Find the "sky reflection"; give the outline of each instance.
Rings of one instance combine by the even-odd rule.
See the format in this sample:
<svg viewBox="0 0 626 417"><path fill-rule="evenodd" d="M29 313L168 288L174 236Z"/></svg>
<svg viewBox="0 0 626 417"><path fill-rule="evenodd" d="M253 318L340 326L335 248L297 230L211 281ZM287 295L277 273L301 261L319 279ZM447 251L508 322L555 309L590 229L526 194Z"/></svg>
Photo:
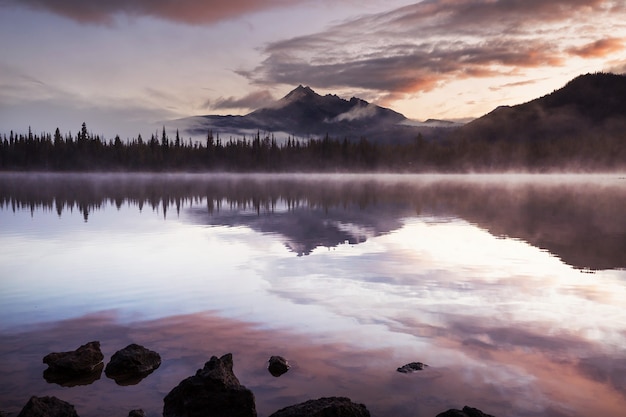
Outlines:
<svg viewBox="0 0 626 417"><path fill-rule="evenodd" d="M194 373L210 356L233 352L237 377L256 394L260 417L297 402L322 396L345 395L366 405L377 416L432 416L447 409L470 405L497 416L620 416L626 406L626 310L626 269L585 270L564 262L562 258L521 238L490 232L465 188L437 189L438 193L420 189L419 210L405 199L406 189L366 200L355 185L351 197L340 187L344 200L324 206L320 201L334 201L335 194L315 187L305 199L276 198L276 204L246 206L222 198L220 206L196 196L165 214L162 202L142 207L123 199L101 201L84 222L84 211L12 209L10 203L0 206L0 333L4 342L0 347L0 409L17 413L31 395L56 395L75 404L81 416L123 415L133 408L143 408L151 415L161 415L162 398L182 379ZM49 352L71 350L91 340L101 340L106 362L116 350L136 342L162 354L163 366L134 387L120 387L104 376L90 385L67 389L44 382L42 358ZM275 353L287 357L294 367L277 379L267 373L266 360ZM396 368L414 360L429 364L427 370L409 376L397 373ZM582 207L567 210L585 214L591 197L582 193ZM612 219L614 237L624 233L619 219ZM530 199L519 206L546 206L545 200ZM519 199L538 191L514 188ZM475 192L483 198L489 194L483 183ZM617 210L608 204L604 214ZM611 256L601 262L620 262ZM495 201L484 208L494 211Z"/></svg>

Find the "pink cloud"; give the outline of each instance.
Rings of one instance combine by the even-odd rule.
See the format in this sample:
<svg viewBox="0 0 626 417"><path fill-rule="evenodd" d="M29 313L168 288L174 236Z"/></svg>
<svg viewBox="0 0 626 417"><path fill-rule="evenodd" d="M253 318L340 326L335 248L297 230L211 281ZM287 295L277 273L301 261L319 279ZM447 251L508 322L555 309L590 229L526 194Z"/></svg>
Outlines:
<svg viewBox="0 0 626 417"><path fill-rule="evenodd" d="M585 58L593 58L604 57L616 52L623 50L625 47L623 39L611 38L605 38L577 48L571 48L567 50L570 54Z"/></svg>
<svg viewBox="0 0 626 417"><path fill-rule="evenodd" d="M46 10L82 23L89 23L108 24L112 22L115 15L119 14L131 16L151 16L172 21L189 24L197 24L212 23L222 20L234 18L241 15L282 6L290 6L297 2L289 0L231 0L227 1L215 0L108 0L104 1L84 0L8 0L7 3L19 6L27 6L35 9ZM307 0L296 0L301 2Z"/></svg>

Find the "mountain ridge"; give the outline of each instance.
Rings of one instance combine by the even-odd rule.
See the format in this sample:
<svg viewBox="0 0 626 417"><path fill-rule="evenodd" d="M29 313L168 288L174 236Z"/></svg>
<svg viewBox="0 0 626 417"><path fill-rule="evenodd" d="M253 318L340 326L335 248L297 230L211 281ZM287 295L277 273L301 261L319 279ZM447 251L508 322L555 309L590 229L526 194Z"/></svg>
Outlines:
<svg viewBox="0 0 626 417"><path fill-rule="evenodd" d="M511 106L499 106L492 111L468 123L456 131L452 136L470 139L480 139L492 142L501 140L524 141L540 141L570 139L590 135L609 137L619 137L626 129L626 75L607 73L589 73L575 77L562 87L550 93L522 104Z"/></svg>
<svg viewBox="0 0 626 417"><path fill-rule="evenodd" d="M320 95L310 87L301 84L281 98L242 116L228 116L204 115L184 119L187 133L206 135L209 130L221 135L250 136L259 131L301 138L321 138L327 135L335 139L355 141L365 138L374 143L389 144L411 144L417 137L453 143L459 140L470 140L522 142L566 140L573 144L582 139L588 141L590 136L596 136L615 147L623 143L626 130L626 75L607 73L589 73L575 77L560 88L550 93L521 104L499 106L490 112L465 124L434 119L418 122L390 109L373 104L356 97L347 100L332 94Z"/></svg>
<svg viewBox="0 0 626 417"><path fill-rule="evenodd" d="M300 85L281 98L242 116L227 116L207 115L181 119L191 122L186 131L193 134L205 134L209 130L222 134L229 133L237 135L253 134L258 131L270 132L305 138L329 136L354 141L364 137L373 142L394 143L404 143L414 140L420 133L427 137L439 137L443 136L441 131L450 125L440 123L431 125L424 123L417 125L405 124L409 119L399 112L370 103L358 97L353 97L347 100L333 94L319 95L311 87Z"/></svg>

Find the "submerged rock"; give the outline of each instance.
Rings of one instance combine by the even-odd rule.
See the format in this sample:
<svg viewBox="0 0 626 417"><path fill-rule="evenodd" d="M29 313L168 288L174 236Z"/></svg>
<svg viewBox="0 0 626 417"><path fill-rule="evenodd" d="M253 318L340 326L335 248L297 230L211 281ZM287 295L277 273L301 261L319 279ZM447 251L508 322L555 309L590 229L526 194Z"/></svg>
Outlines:
<svg viewBox="0 0 626 417"><path fill-rule="evenodd" d="M429 365L419 362L411 362L401 367L397 368L397 371L403 373L410 373L422 370Z"/></svg>
<svg viewBox="0 0 626 417"><path fill-rule="evenodd" d="M195 375L187 378L179 383L164 399L163 417L256 417L255 399L253 393L239 382L233 371L233 363L232 354L228 353L220 358L214 356L205 364L203 369L198 370Z"/></svg>
<svg viewBox="0 0 626 417"><path fill-rule="evenodd" d="M53 396L40 397L32 396L17 417L78 417L74 406Z"/></svg>
<svg viewBox="0 0 626 417"><path fill-rule="evenodd" d="M462 410L455 409L451 409L439 414L435 417L495 417L484 413L480 410L475 408L467 407L469 406L464 406Z"/></svg>
<svg viewBox="0 0 626 417"><path fill-rule="evenodd" d="M131 344L115 353L111 358L105 369L105 373L108 377L113 379L120 385L131 385L136 384L160 366L161 362L161 358L159 354L140 345L136 344Z"/></svg>
<svg viewBox="0 0 626 417"><path fill-rule="evenodd" d="M272 414L270 417L370 417L370 414L365 405L352 402L349 398L343 397L327 397L314 400L310 400L305 402L284 408Z"/></svg>
<svg viewBox="0 0 626 417"><path fill-rule="evenodd" d="M285 358L281 356L271 356L268 362L268 370L274 377L278 377L282 375L287 372L290 368L290 366Z"/></svg>
<svg viewBox="0 0 626 417"><path fill-rule="evenodd" d="M68 376L74 376L92 374L102 362L104 357L100 349L100 341L93 341L83 345L74 351L64 352L54 352L47 355L43 358L43 362L49 366L48 371L60 375L64 374Z"/></svg>

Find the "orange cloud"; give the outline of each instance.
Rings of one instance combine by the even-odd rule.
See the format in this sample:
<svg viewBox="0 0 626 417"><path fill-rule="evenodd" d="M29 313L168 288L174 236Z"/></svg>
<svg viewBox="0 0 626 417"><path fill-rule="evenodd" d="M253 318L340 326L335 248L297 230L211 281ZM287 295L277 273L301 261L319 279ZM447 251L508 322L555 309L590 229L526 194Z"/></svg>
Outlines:
<svg viewBox="0 0 626 417"><path fill-rule="evenodd" d="M622 39L614 38L608 38L599 40L581 47L567 49L567 52L573 55L585 58L597 58L606 56L624 49L624 42Z"/></svg>

